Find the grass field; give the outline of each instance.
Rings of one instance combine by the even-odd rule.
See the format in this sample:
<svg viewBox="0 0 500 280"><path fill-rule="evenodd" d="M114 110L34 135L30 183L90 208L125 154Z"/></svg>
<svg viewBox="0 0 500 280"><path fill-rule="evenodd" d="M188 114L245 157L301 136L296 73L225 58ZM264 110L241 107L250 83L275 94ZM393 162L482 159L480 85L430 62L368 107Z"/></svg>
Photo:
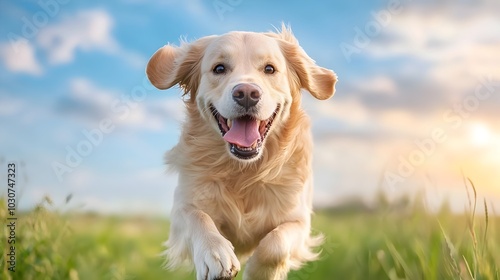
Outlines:
<svg viewBox="0 0 500 280"><path fill-rule="evenodd" d="M492 215L473 216L473 202L470 213L462 215L453 214L445 209L437 213L429 214L417 203L399 203L395 205L384 205L371 209L354 206L323 210L316 214L313 220L315 230L323 232L328 237L323 249L321 260L307 265L297 272L292 272L288 279L312 279L316 280L343 279L500 279L500 217ZM3 250L0 263L1 279L72 279L195 279L193 273L180 271L170 272L161 269L162 259L158 256L162 249L161 244L168 236L168 220L157 218L100 216L91 214L59 213L48 198L32 211L19 215L16 231L16 272L9 271L6 257L8 253L7 238L10 232L4 225L0 237ZM7 221L6 200L2 198L0 205L0 221ZM476 207L483 209L482 203ZM241 279L241 272L237 279Z"/></svg>

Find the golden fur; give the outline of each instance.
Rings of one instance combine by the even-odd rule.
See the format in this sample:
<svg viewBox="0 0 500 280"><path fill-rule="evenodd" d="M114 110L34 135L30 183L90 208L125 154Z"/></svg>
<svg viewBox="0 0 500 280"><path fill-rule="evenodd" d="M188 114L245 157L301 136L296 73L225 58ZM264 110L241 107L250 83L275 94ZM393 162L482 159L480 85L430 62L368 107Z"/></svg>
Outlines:
<svg viewBox="0 0 500 280"><path fill-rule="evenodd" d="M185 101L187 115L178 144L165 155L166 163L180 175L172 213L172 225L166 253L169 268L174 268L186 260L191 260L195 266L198 279L232 279L241 267L239 261L248 261L243 279L285 279L289 269L298 269L303 262L314 260L318 255L312 249L322 243L322 236L310 236L310 218L312 211L312 182L311 155L312 143L309 120L301 107L301 88L305 89L318 99L326 99L332 96L335 90L336 75L330 70L319 67L306 55L289 29L283 26L281 31L265 33L233 32L219 36L209 36L190 43L184 43L179 47L166 45L154 54L147 67L147 75L154 86L163 89L179 84L187 97ZM223 102L227 89L234 79L238 81L251 81L260 85L267 99L282 106L264 142L261 154L254 160L247 161L235 158L228 152L228 143L223 140L216 121L210 113L208 104L230 104ZM209 70L214 66L209 63L219 52L232 68L226 76L214 76ZM250 67L263 55L265 61L272 61L278 69L276 76L264 75ZM249 44L256 47L264 44L265 48L245 48Z"/></svg>

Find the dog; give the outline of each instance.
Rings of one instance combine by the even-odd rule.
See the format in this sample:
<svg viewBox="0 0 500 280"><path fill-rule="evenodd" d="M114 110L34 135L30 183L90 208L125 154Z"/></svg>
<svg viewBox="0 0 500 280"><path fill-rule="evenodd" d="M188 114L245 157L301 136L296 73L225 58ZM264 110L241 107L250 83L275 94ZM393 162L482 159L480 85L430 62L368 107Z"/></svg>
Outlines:
<svg viewBox="0 0 500 280"><path fill-rule="evenodd" d="M334 95L337 76L333 71L318 66L299 45L290 28L283 24L280 30L264 33L236 31L220 35L204 37L190 43L182 42L180 46L166 45L156 51L149 61L146 70L150 82L159 89L167 89L178 84L182 90L187 114L178 144L165 155L166 164L179 173L178 185L175 191L169 239L166 243L166 267L172 269L187 261L193 262L198 280L233 279L240 270L240 261L246 263L243 280L285 279L290 269L298 269L303 263L317 259L319 254L315 248L323 243L323 235L311 235L312 195L313 190L310 121L301 107L302 88L319 100L327 99Z"/></svg>

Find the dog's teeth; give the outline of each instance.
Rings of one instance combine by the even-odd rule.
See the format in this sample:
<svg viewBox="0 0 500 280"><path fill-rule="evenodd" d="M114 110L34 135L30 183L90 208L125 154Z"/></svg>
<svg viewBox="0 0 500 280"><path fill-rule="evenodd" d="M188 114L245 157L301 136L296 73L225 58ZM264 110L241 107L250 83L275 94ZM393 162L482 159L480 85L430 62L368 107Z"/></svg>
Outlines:
<svg viewBox="0 0 500 280"><path fill-rule="evenodd" d="M226 123L229 129L232 127L232 120L231 119L227 119L227 123Z"/></svg>
<svg viewBox="0 0 500 280"><path fill-rule="evenodd" d="M255 149L257 145L257 141L255 141L253 145L250 147L253 149Z"/></svg>

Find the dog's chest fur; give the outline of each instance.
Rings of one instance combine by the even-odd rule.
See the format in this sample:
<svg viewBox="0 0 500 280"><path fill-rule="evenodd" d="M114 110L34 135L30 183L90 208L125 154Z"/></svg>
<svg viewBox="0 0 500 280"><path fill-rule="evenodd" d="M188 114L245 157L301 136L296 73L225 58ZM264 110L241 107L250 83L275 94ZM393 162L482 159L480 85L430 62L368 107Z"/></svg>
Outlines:
<svg viewBox="0 0 500 280"><path fill-rule="evenodd" d="M195 188L198 194L192 202L196 207L206 212L213 220L222 235L232 242L238 253L243 254L252 248L270 231L285 221L292 220L298 206L303 200L303 194L305 186L305 182L298 178L294 180L284 180L283 176L279 176L272 181L266 182L262 180L246 186L242 189L239 185L243 174L236 174L231 178L222 178L204 186ZM281 169L283 173L292 173L292 168L285 166Z"/></svg>

